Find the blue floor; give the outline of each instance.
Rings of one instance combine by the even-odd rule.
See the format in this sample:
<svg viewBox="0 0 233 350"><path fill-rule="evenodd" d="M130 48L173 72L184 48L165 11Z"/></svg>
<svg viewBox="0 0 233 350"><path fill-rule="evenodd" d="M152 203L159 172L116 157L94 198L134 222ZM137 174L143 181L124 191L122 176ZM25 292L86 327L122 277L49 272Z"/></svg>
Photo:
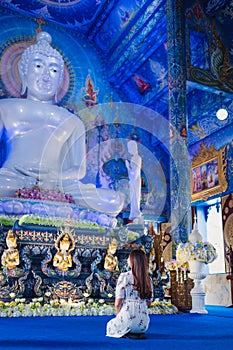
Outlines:
<svg viewBox="0 0 233 350"><path fill-rule="evenodd" d="M151 323L145 340L119 339L110 338L105 336L105 329L107 321L113 316L90 316L68 317L46 317L0 318L0 349L8 350L15 349L22 350L59 349L106 349L136 349L191 350L218 350L222 348L226 348L231 349L233 344L233 308L207 306L208 314L194 314L186 313L174 315L151 315Z"/></svg>

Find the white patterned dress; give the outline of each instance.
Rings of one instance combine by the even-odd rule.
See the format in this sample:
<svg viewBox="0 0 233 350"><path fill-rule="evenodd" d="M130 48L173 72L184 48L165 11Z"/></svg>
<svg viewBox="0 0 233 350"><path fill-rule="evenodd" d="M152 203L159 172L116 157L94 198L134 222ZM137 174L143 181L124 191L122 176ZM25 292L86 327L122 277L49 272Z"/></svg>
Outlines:
<svg viewBox="0 0 233 350"><path fill-rule="evenodd" d="M124 299L122 307L119 313L111 320L107 324L107 331L106 335L110 337L120 338L129 332L136 333L144 333L148 329L150 320L148 312L147 301L140 298L134 286L134 279L131 271L127 271L129 272L121 273L118 279L115 294L115 298L119 298Z"/></svg>

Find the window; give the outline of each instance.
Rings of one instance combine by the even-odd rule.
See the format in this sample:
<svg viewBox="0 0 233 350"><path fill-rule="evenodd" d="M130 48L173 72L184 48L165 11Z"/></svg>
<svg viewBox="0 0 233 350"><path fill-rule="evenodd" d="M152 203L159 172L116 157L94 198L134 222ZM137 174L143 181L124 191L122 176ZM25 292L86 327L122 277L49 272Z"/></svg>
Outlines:
<svg viewBox="0 0 233 350"><path fill-rule="evenodd" d="M215 205L210 206L208 211L207 226L207 241L213 244L217 251L217 255L218 255L217 259L213 262L209 264L209 273L212 274L221 273L225 273L225 269L224 246L223 233L222 220L222 216L221 205L220 203Z"/></svg>

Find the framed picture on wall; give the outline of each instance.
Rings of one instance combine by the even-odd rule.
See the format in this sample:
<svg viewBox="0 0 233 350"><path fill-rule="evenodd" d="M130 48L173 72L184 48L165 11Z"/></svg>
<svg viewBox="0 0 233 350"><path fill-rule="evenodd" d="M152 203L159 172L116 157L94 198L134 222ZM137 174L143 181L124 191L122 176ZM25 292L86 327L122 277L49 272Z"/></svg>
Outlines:
<svg viewBox="0 0 233 350"><path fill-rule="evenodd" d="M213 146L207 149L204 143L202 143L200 151L193 159L191 165L191 201L206 200L210 197L219 193L224 192L227 188L228 184L226 178L226 165L227 163L225 159L225 147L217 151Z"/></svg>

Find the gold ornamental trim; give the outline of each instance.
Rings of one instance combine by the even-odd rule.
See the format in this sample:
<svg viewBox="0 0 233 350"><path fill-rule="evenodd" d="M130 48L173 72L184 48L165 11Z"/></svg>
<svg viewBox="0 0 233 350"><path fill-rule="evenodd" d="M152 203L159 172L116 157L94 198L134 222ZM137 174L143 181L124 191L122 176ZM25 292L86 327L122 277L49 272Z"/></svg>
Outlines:
<svg viewBox="0 0 233 350"><path fill-rule="evenodd" d="M227 160L225 159L226 145L218 151L212 146L208 148L203 142L200 148L200 152L195 156L193 158L191 165L191 172L190 176L191 180L191 202L202 200L206 201L210 197L221 193L226 191L228 184L226 177L226 172Z"/></svg>

